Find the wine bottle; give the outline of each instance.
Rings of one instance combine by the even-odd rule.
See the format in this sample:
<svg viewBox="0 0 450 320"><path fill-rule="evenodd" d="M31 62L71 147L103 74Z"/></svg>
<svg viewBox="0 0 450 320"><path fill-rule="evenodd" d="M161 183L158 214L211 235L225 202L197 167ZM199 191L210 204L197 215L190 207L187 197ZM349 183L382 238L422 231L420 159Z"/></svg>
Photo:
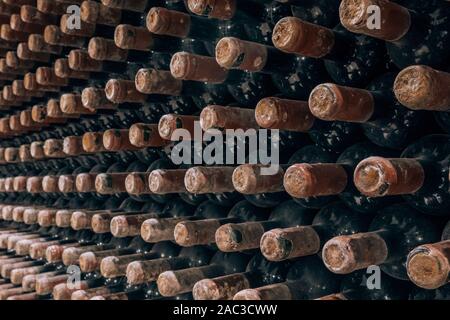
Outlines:
<svg viewBox="0 0 450 320"><path fill-rule="evenodd" d="M224 252L233 252L254 249L259 249L261 238L266 231L276 228L284 228L300 226L310 224L313 219L313 210L307 209L301 206L292 200L290 200L282 203L273 209L268 219L263 221L232 223L228 223L219 227L215 233L215 241L219 249Z"/></svg>
<svg viewBox="0 0 450 320"><path fill-rule="evenodd" d="M326 241L338 235L354 234L360 232L366 231L371 220L371 216L362 215L348 208L340 202L336 202L326 206L320 210L314 218L309 226L303 225L281 228L275 228L266 232L261 236L260 245L262 254L270 261L279 261L317 254Z"/></svg>
<svg viewBox="0 0 450 320"><path fill-rule="evenodd" d="M169 297L175 296L184 293L190 292L196 283L202 279L226 275L244 271L251 257L251 255L240 253L227 253L217 252L212 258L207 266L194 267L180 270L165 271L159 275L157 281L158 289L162 296Z"/></svg>
<svg viewBox="0 0 450 320"><path fill-rule="evenodd" d="M353 144L359 141L360 129L356 124L336 121L330 122L326 122L316 118L312 115L308 107L308 102L297 100L282 99L277 97L267 97L259 101L255 110L255 119L258 125L263 128L284 130L282 132L308 133L309 137L318 145L327 150L337 152L341 151Z"/></svg>
<svg viewBox="0 0 450 320"><path fill-rule="evenodd" d="M335 292L339 289L340 279L328 271L318 257L313 256L300 259L293 263L288 272L285 281L252 289L245 289L235 294L232 300L299 300L314 299Z"/></svg>
<svg viewBox="0 0 450 320"><path fill-rule="evenodd" d="M365 36L352 34L339 25L333 29L329 29L315 24L310 23L294 17L287 17L280 20L274 28L272 40L275 47L284 52L313 58L324 59L325 66L333 81L339 84L349 86L360 86L366 84L376 75L387 68L384 64L385 48L382 42L378 40L369 38Z"/></svg>
<svg viewBox="0 0 450 320"><path fill-rule="evenodd" d="M172 56L170 67L172 75L177 79L211 83L212 84L224 84L235 100L244 105L250 105L254 104L264 96L274 91L271 80L265 75L257 73L246 73L239 70L232 70L228 71L219 66L213 57L203 56L192 54L185 52L178 52Z"/></svg>
<svg viewBox="0 0 450 320"><path fill-rule="evenodd" d="M195 300L231 300L235 294L242 290L247 289L260 287L271 284L284 281L291 264L290 262L286 262L276 263L268 261L260 254L256 254L249 262L244 272L240 273L236 273L198 281L194 286L192 292Z"/></svg>
<svg viewBox="0 0 450 320"><path fill-rule="evenodd" d="M193 221L207 219L218 219L226 217L228 213L228 208L217 204L211 200L207 200L200 204L195 210L195 212L187 211L174 210L170 207L163 211L160 217L153 217L145 220L142 224L140 230L140 235L146 242L155 243L162 241L171 241L175 240L174 231L175 228L178 223L184 221Z"/></svg>
<svg viewBox="0 0 450 320"><path fill-rule="evenodd" d="M231 37L226 37L221 39L217 44L215 54L217 63L222 67L226 69L236 69L251 72L257 72L269 74L277 87L286 97L290 97L296 99L305 99L313 87L329 77L328 76L320 60L286 54L272 47Z"/></svg>
<svg viewBox="0 0 450 320"><path fill-rule="evenodd" d="M435 242L439 240L442 228L439 222L434 221L412 208L404 204L398 204L387 207L379 212L372 221L367 232L348 235L337 236L325 243L322 252L322 257L326 267L334 273L343 274L366 268L371 265L379 265L382 271L397 279L408 280L406 268L406 261L408 253L416 247L422 244Z"/></svg>
<svg viewBox="0 0 450 320"><path fill-rule="evenodd" d="M225 218L213 219L204 219L188 221L182 221L177 224L174 229L174 239L179 245L186 246L215 243L215 231L222 225L229 223L235 223L247 221L256 221L267 220L269 213L267 209L255 207L249 202L244 200L233 206Z"/></svg>
<svg viewBox="0 0 450 320"><path fill-rule="evenodd" d="M366 35L386 41L386 46L391 59L400 68L404 68L410 65L417 64L423 64L437 67L446 65L450 52L448 47L436 45L436 44L448 41L448 32L450 29L450 23L444 18L449 12L447 5L447 10L437 10L431 15L417 13L406 8L392 1L360 1L354 2L348 1L344 1L340 3L339 13L341 22L344 27L352 32ZM379 12L383 17L378 28L371 28L369 20L369 13L368 6L377 5ZM424 46L430 48L429 52L425 53L422 49ZM361 12L360 16L354 13Z"/></svg>
<svg viewBox="0 0 450 320"><path fill-rule="evenodd" d="M415 65L403 69L397 76L394 83L394 92L396 97L400 103L410 109L415 110L449 111L450 102L450 96L445 88L450 81L450 74L422 65ZM422 90L416 90L415 84L419 85Z"/></svg>
<svg viewBox="0 0 450 320"><path fill-rule="evenodd" d="M428 127L426 113L418 111L412 111L402 106L395 98L391 89L393 85L395 75L392 73L388 73L372 81L366 90L341 86L334 84L322 84L313 89L309 98L309 106L312 114L319 119L326 121L339 121L361 123L364 133L369 140L376 144L384 147L402 149L423 133L426 125Z"/></svg>
<svg viewBox="0 0 450 320"><path fill-rule="evenodd" d="M359 191L369 197L380 197L392 195L402 195L407 202L415 208L425 213L436 215L448 215L449 200L448 185L449 137L445 135L430 135L419 139L404 150L400 158L393 158L371 157L361 161L355 169L354 182Z"/></svg>

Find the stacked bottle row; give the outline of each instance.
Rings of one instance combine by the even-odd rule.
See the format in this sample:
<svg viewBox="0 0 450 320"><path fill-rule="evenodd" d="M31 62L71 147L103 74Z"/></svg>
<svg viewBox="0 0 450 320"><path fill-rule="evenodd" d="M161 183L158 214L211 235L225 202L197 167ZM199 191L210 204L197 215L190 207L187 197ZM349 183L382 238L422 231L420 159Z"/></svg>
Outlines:
<svg viewBox="0 0 450 320"><path fill-rule="evenodd" d="M0 6L3 57L0 61L3 85L0 126L0 191L2 195L1 270L0 298L5 299L295 299L427 299L448 297L449 247L449 160L450 156L449 121L450 100L447 38L449 5L437 0L427 7L414 3L367 1L249 1L44 1L3 2ZM257 143L281 154L274 173L263 175L269 165L226 163L221 155L211 155L214 161L205 161L203 149L218 150L207 134L218 139L230 128L258 132L269 128L269 138L254 135ZM370 17L353 15L362 11L376 3L387 18L378 30L362 28ZM382 289L374 290L360 284L368 278L367 267L380 265ZM80 25L73 27L73 17L66 12L71 5L80 6ZM236 154L251 147L251 134L232 148ZM189 164L176 164L173 151L181 152Z"/></svg>

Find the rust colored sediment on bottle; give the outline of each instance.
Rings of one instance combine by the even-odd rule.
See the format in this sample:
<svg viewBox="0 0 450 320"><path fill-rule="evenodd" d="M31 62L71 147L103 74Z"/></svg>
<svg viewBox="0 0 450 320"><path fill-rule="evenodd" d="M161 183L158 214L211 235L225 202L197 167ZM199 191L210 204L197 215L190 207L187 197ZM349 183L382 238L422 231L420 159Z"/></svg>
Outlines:
<svg viewBox="0 0 450 320"><path fill-rule="evenodd" d="M425 180L425 173L421 163L414 159L400 158L393 158L391 159L379 157L370 157L361 161L357 166L354 173L354 183L360 192L367 196L374 197L380 197L390 195L397 195L410 194L415 192L421 188Z"/></svg>
<svg viewBox="0 0 450 320"><path fill-rule="evenodd" d="M46 177L45 175L42 181L43 191L48 193L52 193L59 192L58 187L58 176L48 175Z"/></svg>
<svg viewBox="0 0 450 320"><path fill-rule="evenodd" d="M84 290L78 290L72 293L71 298L71 300L89 300L94 297L97 296L106 295L111 293L110 289L108 287L104 286L105 287L101 287Z"/></svg>
<svg viewBox="0 0 450 320"><path fill-rule="evenodd" d="M19 14L12 14L10 18L10 26L12 30L27 33L42 33L45 27L41 24L30 23L24 22L21 18Z"/></svg>
<svg viewBox="0 0 450 320"><path fill-rule="evenodd" d="M43 125L39 123L34 121L32 117L31 110L29 109L21 112L19 117L20 121L20 124L26 128L31 130L41 128L42 126Z"/></svg>
<svg viewBox="0 0 450 320"><path fill-rule="evenodd" d="M68 118L60 117L60 118L48 116L47 111L47 107L42 105L36 105L32 107L31 112L32 118L36 123L45 124L61 124L66 122Z"/></svg>
<svg viewBox="0 0 450 320"><path fill-rule="evenodd" d="M261 238L260 245L262 254L270 261L280 261L293 258L313 255L319 252L321 243L319 236L312 226L298 226L297 227L283 228L278 228L265 232Z"/></svg>
<svg viewBox="0 0 450 320"><path fill-rule="evenodd" d="M24 213L27 208L28 207L20 206L14 208L12 214L13 221L18 222L24 222L24 218L23 217ZM14 184L15 182L17 177L14 178ZM18 178L26 178L22 176ZM16 189L15 191L17 192Z"/></svg>
<svg viewBox="0 0 450 320"><path fill-rule="evenodd" d="M21 69L15 69L8 66L7 66L5 57L4 59L3 57L1 60L0 58L0 71L2 74L17 75L21 75L23 76L26 72L25 70Z"/></svg>
<svg viewBox="0 0 450 320"><path fill-rule="evenodd" d="M18 177L14 177L13 186L14 191L17 192L22 192L26 191L26 185L27 177L25 176L16 176Z"/></svg>
<svg viewBox="0 0 450 320"><path fill-rule="evenodd" d="M162 7L152 7L148 13L146 20L146 25L148 30L156 34L176 37L180 38L184 38L188 35L191 28L191 22L190 15L186 13L178 11L172 10L167 9Z"/></svg>
<svg viewBox="0 0 450 320"><path fill-rule="evenodd" d="M39 62L49 62L51 56L47 53L37 52L33 52L28 48L28 44L25 42L23 42L18 44L17 49L17 55L20 59L25 60L29 60Z"/></svg>
<svg viewBox="0 0 450 320"><path fill-rule="evenodd" d="M88 211L74 211L71 216L70 224L73 229L76 230L87 230L91 229L91 224L92 218L94 214Z"/></svg>
<svg viewBox="0 0 450 320"><path fill-rule="evenodd" d="M60 192L67 193L76 192L75 183L76 176L72 175L60 175L58 181L58 189Z"/></svg>
<svg viewBox="0 0 450 320"><path fill-rule="evenodd" d="M175 240L174 235L174 229L178 223L186 220L186 217L180 217L178 218L152 218L148 219L142 223L140 233L142 238L147 242L152 243L156 243L160 241L171 241Z"/></svg>
<svg viewBox="0 0 450 320"><path fill-rule="evenodd" d="M234 107L227 107L215 105L210 105L205 107L202 111L200 115L200 125L204 131L211 129L240 129L244 130L253 129L258 129L259 127L255 119L254 110L250 109Z"/></svg>
<svg viewBox="0 0 450 320"><path fill-rule="evenodd" d="M167 140L178 141L180 138L172 138L174 133L177 129L183 129L183 132L188 131L191 137L194 137L195 123L201 119L197 116L182 115L172 114L166 114L160 118L158 125L159 134L162 138Z"/></svg>
<svg viewBox="0 0 450 320"><path fill-rule="evenodd" d="M154 35L147 30L146 28L142 27L138 27L126 24L121 24L116 27L114 35L114 41L117 47L127 50L150 51L154 45Z"/></svg>
<svg viewBox="0 0 450 320"><path fill-rule="evenodd" d="M104 25L115 26L119 24L121 20L122 16L122 10L106 6L101 3L88 0L90 1L83 1L80 7L80 18L87 23Z"/></svg>
<svg viewBox="0 0 450 320"><path fill-rule="evenodd" d="M96 26L95 24L88 23L80 19L79 22L76 27L73 27L72 19L71 18L71 14L65 13L67 14L62 15L60 19L60 23L59 26L62 32L73 36L84 37L88 38L91 37L95 34Z"/></svg>
<svg viewBox="0 0 450 320"><path fill-rule="evenodd" d="M99 270L102 259L109 256L117 256L131 253L130 251L125 249L110 249L112 250L107 250L95 252L93 251L82 253L79 258L79 265L82 272L91 272Z"/></svg>
<svg viewBox="0 0 450 320"><path fill-rule="evenodd" d="M133 254L118 256L110 256L103 258L100 264L100 271L103 277L108 278L113 278L121 276L125 276L126 274L127 265L132 262L138 260L145 259L144 254L140 253Z"/></svg>
<svg viewBox="0 0 450 320"><path fill-rule="evenodd" d="M85 38L76 36L74 36L63 33L59 27L55 25L47 25L44 31L44 40L48 43L52 45L66 46L73 47L81 48L84 46Z"/></svg>
<svg viewBox="0 0 450 320"><path fill-rule="evenodd" d="M170 143L161 137L158 130L158 124L153 124L137 123L130 126L128 141L134 146L138 148L151 147L161 147Z"/></svg>
<svg viewBox="0 0 450 320"><path fill-rule="evenodd" d="M61 271L50 271L52 272L48 272L32 275L27 275L23 278L22 283L22 287L27 291L33 291L35 290L36 280L40 278L47 277L52 277L57 275L61 273Z"/></svg>
<svg viewBox="0 0 450 320"><path fill-rule="evenodd" d="M229 69L238 69L250 72L258 72L262 70L266 64L268 52L267 47L261 44L243 40L233 37L225 37L218 42L215 49L215 55L217 63L224 68Z"/></svg>
<svg viewBox="0 0 450 320"><path fill-rule="evenodd" d="M19 268L22 268L29 267L33 266L35 262L33 261L22 261L24 262L9 263L11 264L8 263L1 266L1 275L3 278L10 279L11 274L12 270Z"/></svg>
<svg viewBox="0 0 450 320"><path fill-rule="evenodd" d="M38 52L54 54L56 55L61 54L62 50L62 46L53 45L46 43L44 38L43 35L37 34L31 34L28 39L28 43L27 44L29 48L32 52Z"/></svg>
<svg viewBox="0 0 450 320"><path fill-rule="evenodd" d="M235 294L242 290L247 289L251 287L249 280L243 274L235 273L237 274L226 275L218 277L211 279L204 279L197 282L194 286L192 292L195 300L231 300Z"/></svg>
<svg viewBox="0 0 450 320"><path fill-rule="evenodd" d="M394 93L400 103L409 108L415 110L450 111L450 94L448 88L450 85L450 73L439 71L423 65L417 65L405 68L398 74L394 83Z"/></svg>
<svg viewBox="0 0 450 320"><path fill-rule="evenodd" d="M186 52L177 52L172 57L170 65L170 69L172 76L178 79L212 83L222 83L227 80L228 71L220 66L216 61L214 57L204 56L194 54Z"/></svg>
<svg viewBox="0 0 450 320"><path fill-rule="evenodd" d="M388 249L384 240L375 232L369 232L365 233L360 233L352 235L334 237L325 244L322 251L322 258L326 267L331 271L338 274L347 274L357 270L364 269L371 265L378 265L383 263L388 257Z"/></svg>
<svg viewBox="0 0 450 320"><path fill-rule="evenodd" d="M37 223L37 218L39 210L35 208L27 208L24 212L24 213L23 217L24 223L29 225ZM28 184L28 179L27 182ZM27 189L28 191L28 186Z"/></svg>
<svg viewBox="0 0 450 320"><path fill-rule="evenodd" d="M2 217L4 220L11 221L13 220L13 217L12 217L14 206L5 206L4 208L3 206L1 213L2 213Z"/></svg>
<svg viewBox="0 0 450 320"><path fill-rule="evenodd" d="M113 8L126 10L138 12L144 12L146 9L148 1L144 0L101 0L102 4L108 7Z"/></svg>
<svg viewBox="0 0 450 320"><path fill-rule="evenodd" d="M148 178L150 174L151 173L144 173L135 172L128 174L125 180L125 185L126 191L130 194L134 195L151 194L151 192L148 185Z"/></svg>
<svg viewBox="0 0 450 320"><path fill-rule="evenodd" d="M66 155L77 156L75 155L80 155L84 153L83 145L82 136L68 136L63 139L63 151Z"/></svg>
<svg viewBox="0 0 450 320"><path fill-rule="evenodd" d="M13 221L20 222L24 222L24 214L25 210L29 207L20 206L19 207L15 207L12 211L12 217ZM19 178L23 178L25 177L21 177ZM17 254L19 254L18 252Z"/></svg>
<svg viewBox="0 0 450 320"><path fill-rule="evenodd" d="M116 237L138 236L140 233L142 223L148 219L153 218L157 215L154 213L147 213L149 214L125 215L121 215L113 217L110 224L111 233Z"/></svg>
<svg viewBox="0 0 450 320"><path fill-rule="evenodd" d="M235 167L194 167L187 170L184 181L186 189L190 192L197 194L211 193L234 192L234 187L232 181L232 175Z"/></svg>
<svg viewBox="0 0 450 320"><path fill-rule="evenodd" d="M409 31L411 24L411 17L408 9L391 1L379 0L345 0L340 3L339 12L340 20L343 26L350 31L356 33L363 34L387 41L394 41L399 40ZM369 8L376 5L382 18L379 22L381 26L373 28L373 11Z"/></svg>
<svg viewBox="0 0 450 320"><path fill-rule="evenodd" d="M205 220L189 221L184 221L180 222L175 226L174 233L174 239L176 243L182 246L207 245L215 242L215 233L217 229L221 226L220 222L216 219L203 219Z"/></svg>
<svg viewBox="0 0 450 320"><path fill-rule="evenodd" d="M181 270L169 271L164 272L160 274L157 280L158 289L162 296L170 297L191 291L195 283L206 278L209 278L209 273L213 270L217 268L219 272L223 268L219 266L210 265L210 266L190 268Z"/></svg>
<svg viewBox="0 0 450 320"><path fill-rule="evenodd" d="M5 157L6 162L10 163L14 163L19 161L19 149L17 148L10 147L6 148L4 157ZM6 179L5 181L5 189L6 187Z"/></svg>
<svg viewBox="0 0 450 320"><path fill-rule="evenodd" d="M59 139L49 139L45 140L43 148L45 156L50 157L65 157L65 153L63 151L63 140Z"/></svg>
<svg viewBox="0 0 450 320"><path fill-rule="evenodd" d="M58 92L60 91L60 87L49 86L45 86L38 84L36 77L36 74L32 73L26 73L24 77L24 85L25 89L32 91L53 92ZM55 99L50 99L53 100Z"/></svg>
<svg viewBox="0 0 450 320"><path fill-rule="evenodd" d="M18 300L25 301L30 301L37 300L39 299L39 295L34 292L30 292L26 291L27 293L18 294L18 295L9 296L7 299L7 300L11 300L18 301Z"/></svg>
<svg viewBox="0 0 450 320"><path fill-rule="evenodd" d="M270 174L264 172L270 167L269 165L253 164L245 164L239 166L234 170L232 178L234 188L239 192L245 194L251 194L266 193L279 192L284 190L283 183L284 170L280 167L274 168L275 172L271 170Z"/></svg>
<svg viewBox="0 0 450 320"><path fill-rule="evenodd" d="M16 80L12 82L12 86L13 94L18 95L16 96L35 97L44 97L45 93L46 92L39 91L35 91L26 89L24 80Z"/></svg>
<svg viewBox="0 0 450 320"><path fill-rule="evenodd" d="M211 18L222 20L229 20L233 18L237 11L237 0L187 0L187 8L193 13L197 15L205 16Z"/></svg>
<svg viewBox="0 0 450 320"><path fill-rule="evenodd" d="M338 121L359 122L363 123L369 120L373 114L375 108L374 99L370 91L362 89L347 87L329 83L321 84L314 88L309 97L309 107L313 115L320 119L328 121Z"/></svg>
<svg viewBox="0 0 450 320"><path fill-rule="evenodd" d="M50 294L55 286L61 283L66 283L70 276L71 275L65 274L61 275L59 275L51 277L43 277L36 280L36 293L40 295Z"/></svg>
<svg viewBox="0 0 450 320"><path fill-rule="evenodd" d="M277 22L273 30L272 40L275 47L284 52L315 58L321 58L330 53L335 44L335 39L332 31L324 27L307 22L295 17L286 17Z"/></svg>
<svg viewBox="0 0 450 320"><path fill-rule="evenodd" d="M91 192L95 192L95 179L97 174L83 173L77 175L75 183L76 189L79 192L84 193Z"/></svg>
<svg viewBox="0 0 450 320"><path fill-rule="evenodd" d="M10 68L18 69L22 69L29 70L29 69L34 67L36 62L24 60L18 58L16 51L8 51L5 57L6 63Z"/></svg>
<svg viewBox="0 0 450 320"><path fill-rule="evenodd" d="M66 243L61 245L59 244L49 246L46 250L45 255L45 259L50 263L58 263L62 261L62 257L63 251L67 248L80 246L80 244L78 243L73 242L73 239L71 243Z"/></svg>
<svg viewBox="0 0 450 320"><path fill-rule="evenodd" d="M111 245L89 245L87 246L76 247L70 246L72 247L65 248L62 254L62 260L63 264L67 266L74 265L78 265L79 263L79 258L83 253L88 252L92 252L108 250L112 248Z"/></svg>
<svg viewBox="0 0 450 320"><path fill-rule="evenodd" d="M106 150L104 146L103 145L103 140L104 132L86 132L82 137L82 141L83 149L87 152L94 153L98 152L102 152Z"/></svg>
<svg viewBox="0 0 450 320"><path fill-rule="evenodd" d="M57 22L57 17L54 15L46 13L45 11L40 10L38 9L40 8L29 5L23 5L20 9L20 15L21 19L25 22L43 25L47 25L54 24ZM42 1L37 1L43 3L45 3Z"/></svg>
<svg viewBox="0 0 450 320"><path fill-rule="evenodd" d="M136 102L146 102L147 96L136 89L135 82L130 80L115 79L111 79L106 83L105 90L106 97L113 103Z"/></svg>
<svg viewBox="0 0 450 320"><path fill-rule="evenodd" d="M43 227L47 227L51 226L56 225L55 223L56 211L58 210L50 209L43 209L45 210L40 210L38 214L38 224Z"/></svg>
<svg viewBox="0 0 450 320"><path fill-rule="evenodd" d="M293 300L294 298L289 288L286 284L282 283L276 283L278 284L273 284L261 287L254 289L245 289L236 293L232 300L268 300L266 301L275 300Z"/></svg>
<svg viewBox="0 0 450 320"><path fill-rule="evenodd" d="M97 192L101 194L112 194L126 192L125 185L125 180L128 174L129 173L103 173L97 175L95 181L95 187Z"/></svg>
<svg viewBox="0 0 450 320"><path fill-rule="evenodd" d="M450 281L450 240L439 242L432 244L425 244L416 248L410 252L406 265L409 278L419 287L431 290L432 289L436 289L445 285Z"/></svg>
<svg viewBox="0 0 450 320"><path fill-rule="evenodd" d="M128 51L120 48L115 44L114 40L98 37L94 37L90 39L88 46L88 50L89 56L93 59L103 61L103 60L112 61L120 61L125 62L128 58Z"/></svg>
<svg viewBox="0 0 450 320"><path fill-rule="evenodd" d="M106 96L105 90L101 88L92 87L88 87L83 90L81 96L81 100L84 107L91 110L100 110L113 109L117 109L118 105L108 100Z"/></svg>
<svg viewBox="0 0 450 320"><path fill-rule="evenodd" d="M102 67L103 65L102 61L95 60L90 57L87 51L79 49L74 50L70 51L68 58L70 68L78 71L82 71L97 72L102 71Z"/></svg>
<svg viewBox="0 0 450 320"><path fill-rule="evenodd" d="M6 300L10 297L11 297L25 293L24 289L21 287L16 287L14 288L0 290L0 300Z"/></svg>
<svg viewBox="0 0 450 320"><path fill-rule="evenodd" d="M89 80L90 78L90 74L89 72L81 71L74 70L70 68L69 64L68 59L64 58L60 58L55 61L54 66L54 71L56 75L60 78L65 78L63 79L69 78L78 79Z"/></svg>
<svg viewBox="0 0 450 320"><path fill-rule="evenodd" d="M28 39L29 34L24 32L16 31L11 28L9 24L4 24L0 26L0 38L6 41L15 42L26 42Z"/></svg>
<svg viewBox="0 0 450 320"><path fill-rule="evenodd" d="M67 8L69 4L54 0L37 0L36 4L36 8L41 12L48 14L55 15L61 15L67 12Z"/></svg>
<svg viewBox="0 0 450 320"><path fill-rule="evenodd" d="M134 150L140 149L134 145L130 139L130 130L124 129L109 129L104 132L103 137L103 144L106 150L111 151Z"/></svg>
<svg viewBox="0 0 450 320"><path fill-rule="evenodd" d="M231 223L223 225L216 230L215 235L215 242L220 250L223 252L235 252L244 250L255 249L259 249L260 240L265 231L263 225L259 222L246 222L242 223Z"/></svg>
<svg viewBox="0 0 450 320"><path fill-rule="evenodd" d="M148 94L152 94L173 95L177 96L182 93L183 85L183 81L174 78L169 71L152 69L144 69L139 70L136 74L134 83L136 90L141 93Z"/></svg>
<svg viewBox="0 0 450 320"><path fill-rule="evenodd" d="M27 180L27 192L32 193L38 193L43 192L42 182L43 178L43 177L36 176L34 177L29 177Z"/></svg>
<svg viewBox="0 0 450 320"><path fill-rule="evenodd" d="M52 86L56 87L60 86L64 86L68 85L68 80L59 77L55 74L55 70L53 68L45 67L40 67L36 69L36 80L38 84L46 86Z"/></svg>
<svg viewBox="0 0 450 320"><path fill-rule="evenodd" d="M180 193L187 192L186 188L184 184L184 179L187 169L176 169L170 170L158 169L151 172L148 178L148 183L150 191L156 194L161 194Z"/></svg>
<svg viewBox="0 0 450 320"><path fill-rule="evenodd" d="M12 90L12 86L8 85L4 86L3 87L2 94L4 100L14 102L25 102L30 100L30 98L28 97L22 97L14 95Z"/></svg>
<svg viewBox="0 0 450 320"><path fill-rule="evenodd" d="M55 286L52 291L52 295L54 300L70 300L73 292L80 290L88 289L89 285L88 281L79 281L76 286L71 283L61 283Z"/></svg>
<svg viewBox="0 0 450 320"><path fill-rule="evenodd" d="M70 222L73 211L71 210L58 210L56 213L55 222L56 226L63 228L70 227Z"/></svg>
<svg viewBox="0 0 450 320"><path fill-rule="evenodd" d="M92 218L91 226L93 231L96 233L105 233L110 232L110 223L112 218L117 215L122 214L120 213L96 213Z"/></svg>
<svg viewBox="0 0 450 320"><path fill-rule="evenodd" d="M77 94L67 93L68 94L63 94L60 99L60 108L63 113L68 114L73 114L80 115L87 114L85 115L95 114L95 110L88 109L83 106L82 101L81 94Z"/></svg>
<svg viewBox="0 0 450 320"><path fill-rule="evenodd" d="M344 191L347 185L348 181L347 173L341 165L337 164L318 163L318 164L299 163L291 166L285 172L283 184L287 193L296 198L305 198L315 196L336 195Z"/></svg>
<svg viewBox="0 0 450 320"><path fill-rule="evenodd" d="M33 266L35 267L30 267L18 268L11 271L11 282L16 285L21 285L23 278L27 275L36 274L43 270L43 266Z"/></svg>
<svg viewBox="0 0 450 320"><path fill-rule="evenodd" d="M48 118L53 119L57 119L55 120L60 121L63 119L65 120L71 118L77 118L80 116L76 114L71 114L63 113L60 107L60 101L55 99L49 99L47 103L46 114Z"/></svg>
<svg viewBox="0 0 450 320"><path fill-rule="evenodd" d="M135 285L141 284L156 280L160 274L164 272L172 269L171 261L175 260L179 261L182 260L186 260L188 258L176 257L174 258L162 258L149 260L139 261L133 261L128 264L126 271L126 275L128 284Z"/></svg>

